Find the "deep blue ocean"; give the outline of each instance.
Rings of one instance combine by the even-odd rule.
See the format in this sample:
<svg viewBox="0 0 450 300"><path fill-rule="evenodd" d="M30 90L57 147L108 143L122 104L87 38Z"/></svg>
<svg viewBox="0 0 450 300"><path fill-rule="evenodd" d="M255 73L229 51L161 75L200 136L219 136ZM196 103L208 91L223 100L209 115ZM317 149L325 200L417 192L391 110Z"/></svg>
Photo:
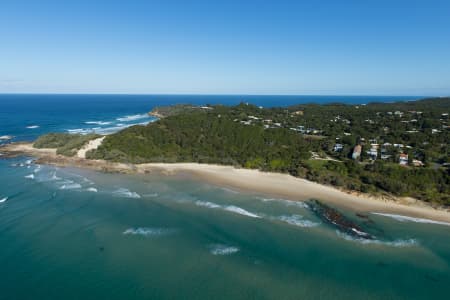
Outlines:
<svg viewBox="0 0 450 300"><path fill-rule="evenodd" d="M338 207L346 216L374 230L377 239L368 241L352 237L326 224L312 212L308 204L261 194L241 191L205 182L188 174L168 175L157 174L139 175L108 174L74 168L62 168L36 164L32 157L0 159L0 300L47 299L345 299L447 299L450 291L450 224L429 223L396 215L382 215L367 212L369 218L361 220L353 209ZM419 97L246 96L84 95L0 95L0 136L14 136L13 141L32 140L42 133L57 131L79 133L91 132L110 133L134 124L145 124L154 120L145 114L155 106L179 103L212 104L236 104L242 101L264 106L281 106L311 102L319 103L340 102L355 104L377 101L399 101L415 99Z"/></svg>

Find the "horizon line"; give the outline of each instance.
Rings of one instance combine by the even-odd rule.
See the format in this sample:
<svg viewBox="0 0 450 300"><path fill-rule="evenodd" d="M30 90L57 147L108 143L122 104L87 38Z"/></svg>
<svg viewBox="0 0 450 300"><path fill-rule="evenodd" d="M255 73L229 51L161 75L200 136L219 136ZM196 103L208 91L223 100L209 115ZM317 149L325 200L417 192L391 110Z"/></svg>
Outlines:
<svg viewBox="0 0 450 300"><path fill-rule="evenodd" d="M425 95L391 94L387 94L383 93L379 94L355 94L351 93L347 94L343 93L331 94L279 94L241 93L219 93L215 94L211 93L121 93L99 92L85 92L81 93L77 92L72 93L68 92L0 92L0 95L94 95L128 96L283 96L287 97L306 96L320 96L324 97L329 96L357 97L426 97L430 97L443 98L450 97L450 95Z"/></svg>

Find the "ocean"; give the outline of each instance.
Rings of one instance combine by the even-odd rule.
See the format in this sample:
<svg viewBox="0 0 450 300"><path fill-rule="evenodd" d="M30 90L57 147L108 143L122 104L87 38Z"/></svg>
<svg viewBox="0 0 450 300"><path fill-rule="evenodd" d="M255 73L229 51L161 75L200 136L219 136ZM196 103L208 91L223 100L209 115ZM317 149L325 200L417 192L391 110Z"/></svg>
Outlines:
<svg viewBox="0 0 450 300"><path fill-rule="evenodd" d="M450 226L444 224L422 223L417 219L391 215L368 214L369 220L357 218L355 211L339 209L355 222L366 222L378 238L369 241L355 238L339 231L325 223L311 209L310 205L256 193L244 192L210 184L184 174L175 176L106 174L87 170L38 165L29 156L0 160L0 299L433 299L448 298L450 283ZM89 132L110 133L134 124L144 124L155 120L145 114L155 106L178 103L213 104L236 104L242 101L268 107L313 102L317 103L338 102L358 104L376 101L399 101L416 99L421 97L267 96L73 95L0 95L0 135L14 136L13 141L29 141L46 132Z"/></svg>

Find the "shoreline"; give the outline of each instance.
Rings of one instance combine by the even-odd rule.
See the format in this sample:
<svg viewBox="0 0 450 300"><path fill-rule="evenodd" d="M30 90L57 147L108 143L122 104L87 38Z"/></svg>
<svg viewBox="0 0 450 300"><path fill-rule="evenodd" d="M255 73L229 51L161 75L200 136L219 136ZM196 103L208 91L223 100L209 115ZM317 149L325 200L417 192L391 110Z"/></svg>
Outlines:
<svg viewBox="0 0 450 300"><path fill-rule="evenodd" d="M324 185L286 174L267 172L251 169L235 168L231 166L191 163L156 163L134 164L119 163L102 160L91 160L80 157L68 157L55 154L57 149L39 149L33 148L32 143L13 143L0 147L0 151L3 157L23 155L29 155L37 158L36 163L54 165L61 167L72 167L89 169L103 172L133 174L147 174L156 172L166 176L186 173L200 179L218 186L231 188L246 192L256 193L274 197L278 197L296 201L304 201L312 198L357 212L395 214L418 218L423 218L441 222L450 222L450 210L442 208L435 208L424 202L410 198L380 197L354 192L344 191L331 186Z"/></svg>

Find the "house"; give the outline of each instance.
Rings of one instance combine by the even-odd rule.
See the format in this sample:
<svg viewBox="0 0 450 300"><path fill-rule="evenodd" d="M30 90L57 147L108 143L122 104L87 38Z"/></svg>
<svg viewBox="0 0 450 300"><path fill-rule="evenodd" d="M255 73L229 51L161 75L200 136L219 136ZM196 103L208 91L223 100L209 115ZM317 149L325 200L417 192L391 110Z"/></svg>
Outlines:
<svg viewBox="0 0 450 300"><path fill-rule="evenodd" d="M343 149L343 145L339 143L336 143L334 146L333 151L336 152L341 152Z"/></svg>
<svg viewBox="0 0 450 300"><path fill-rule="evenodd" d="M401 152L399 159L399 164L404 166L408 165L408 154L402 153Z"/></svg>
<svg viewBox="0 0 450 300"><path fill-rule="evenodd" d="M292 115L298 115L303 116L304 112L303 110L299 110L294 112L293 111Z"/></svg>
<svg viewBox="0 0 450 300"><path fill-rule="evenodd" d="M440 133L441 131L437 129L432 129L432 134Z"/></svg>
<svg viewBox="0 0 450 300"><path fill-rule="evenodd" d="M354 148L352 155L352 159L356 160L357 159L360 157L362 148L361 145L356 145Z"/></svg>
<svg viewBox="0 0 450 300"><path fill-rule="evenodd" d="M367 152L367 153L370 157L372 160L376 160L378 155L378 151L377 148L371 147L372 148L368 151Z"/></svg>

